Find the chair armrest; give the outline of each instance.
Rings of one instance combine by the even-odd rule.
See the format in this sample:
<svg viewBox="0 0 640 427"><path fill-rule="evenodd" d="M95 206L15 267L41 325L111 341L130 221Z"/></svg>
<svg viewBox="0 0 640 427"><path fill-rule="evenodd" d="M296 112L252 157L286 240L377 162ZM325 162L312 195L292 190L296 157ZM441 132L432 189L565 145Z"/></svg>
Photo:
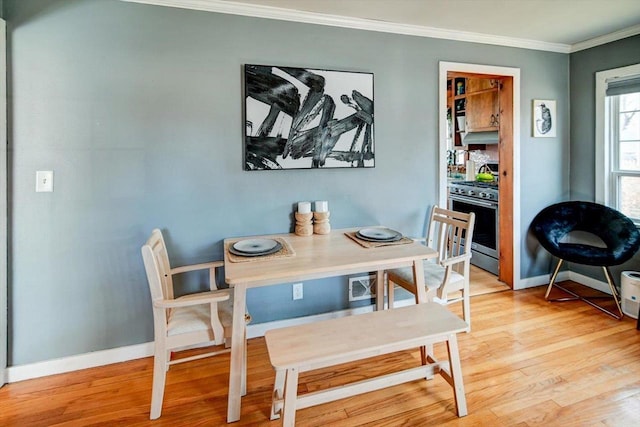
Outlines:
<svg viewBox="0 0 640 427"><path fill-rule="evenodd" d="M467 254L465 254L456 256L440 262L442 266L446 267L448 266L457 264L471 259L471 253Z"/></svg>
<svg viewBox="0 0 640 427"><path fill-rule="evenodd" d="M161 300L157 300L153 302L154 307L163 308L168 308L183 307L202 304L206 304L228 300L230 295L228 290L217 290L215 291L202 292L194 294L186 295L177 299L167 300L168 299Z"/></svg>
<svg viewBox="0 0 640 427"><path fill-rule="evenodd" d="M224 261L213 261L211 262L204 263L182 266L170 269L172 275L186 272L199 270L210 269L216 268L224 266Z"/></svg>

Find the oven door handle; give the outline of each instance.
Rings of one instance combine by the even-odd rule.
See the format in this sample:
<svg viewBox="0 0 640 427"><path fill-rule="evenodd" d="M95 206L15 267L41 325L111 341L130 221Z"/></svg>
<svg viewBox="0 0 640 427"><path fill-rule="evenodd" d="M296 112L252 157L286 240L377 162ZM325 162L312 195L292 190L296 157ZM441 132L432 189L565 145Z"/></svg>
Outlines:
<svg viewBox="0 0 640 427"><path fill-rule="evenodd" d="M497 204L495 203L487 202L482 200L476 199L459 198L459 197L452 196L450 200L456 200L467 203L471 204L475 204L491 208L497 208Z"/></svg>

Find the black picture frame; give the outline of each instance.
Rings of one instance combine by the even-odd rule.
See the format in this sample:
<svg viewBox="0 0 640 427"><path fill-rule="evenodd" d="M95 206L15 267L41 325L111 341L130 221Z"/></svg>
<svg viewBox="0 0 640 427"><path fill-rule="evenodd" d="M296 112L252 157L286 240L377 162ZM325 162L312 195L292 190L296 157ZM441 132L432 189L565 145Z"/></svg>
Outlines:
<svg viewBox="0 0 640 427"><path fill-rule="evenodd" d="M374 123L374 86L373 73L328 70L267 65L244 64L244 106L245 122L244 149L244 170L312 169L327 168L375 168Z"/></svg>

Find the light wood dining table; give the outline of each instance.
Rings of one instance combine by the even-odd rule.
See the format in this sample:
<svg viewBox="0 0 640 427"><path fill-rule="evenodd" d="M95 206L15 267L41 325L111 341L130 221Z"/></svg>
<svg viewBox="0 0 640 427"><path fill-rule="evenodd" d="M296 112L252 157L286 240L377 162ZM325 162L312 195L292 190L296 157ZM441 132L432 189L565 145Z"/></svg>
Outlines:
<svg viewBox="0 0 640 427"><path fill-rule="evenodd" d="M323 235L299 236L292 233L225 239L225 280L233 289L233 315L227 422L234 422L240 420L242 395L246 394L246 386L241 373L245 371L246 355L245 341L246 333L246 325L245 321L247 289L251 288L367 272L376 272L376 309L384 309L384 271L388 269L413 266L415 282L418 290L417 302L426 302L426 292L424 287L423 260L434 258L438 256L436 251L418 242L375 247L363 247L345 234L362 228L333 230L328 234ZM228 245L239 240L257 238L284 239L295 253L289 256L256 258L246 262L233 262L227 249Z"/></svg>

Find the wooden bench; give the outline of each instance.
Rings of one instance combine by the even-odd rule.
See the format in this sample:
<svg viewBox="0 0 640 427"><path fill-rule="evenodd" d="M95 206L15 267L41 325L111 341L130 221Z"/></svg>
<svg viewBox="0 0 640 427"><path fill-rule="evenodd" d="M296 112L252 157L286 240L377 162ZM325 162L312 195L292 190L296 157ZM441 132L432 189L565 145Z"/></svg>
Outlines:
<svg viewBox="0 0 640 427"><path fill-rule="evenodd" d="M271 419L277 419L282 413L283 426L294 426L296 410L419 379L429 379L439 373L453 388L458 417L466 416L467 412L456 334L467 330L467 323L439 304L431 302L405 307L334 319L267 331L265 335L270 360L276 372L271 413ZM298 396L297 391L299 373L419 347L432 350L434 343L447 342L448 361L438 362L430 351L426 353L420 366L340 386L309 393Z"/></svg>

